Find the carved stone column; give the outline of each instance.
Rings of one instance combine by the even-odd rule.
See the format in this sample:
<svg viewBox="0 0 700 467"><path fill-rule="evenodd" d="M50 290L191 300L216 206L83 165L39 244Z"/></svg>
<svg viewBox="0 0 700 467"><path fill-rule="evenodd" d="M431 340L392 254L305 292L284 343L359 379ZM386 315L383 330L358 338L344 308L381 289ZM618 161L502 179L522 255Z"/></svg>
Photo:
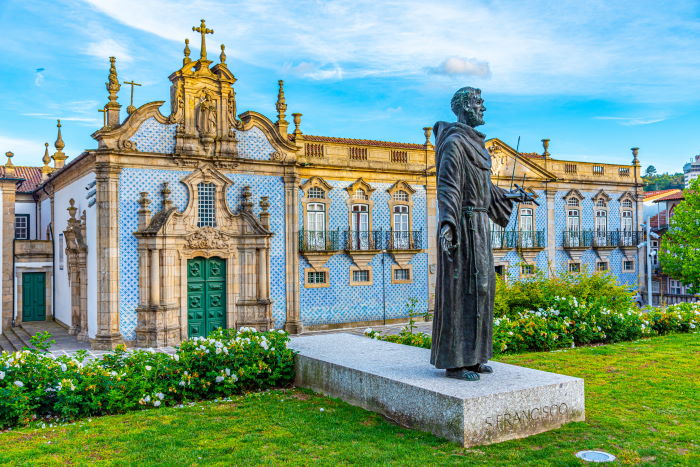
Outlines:
<svg viewBox="0 0 700 467"><path fill-rule="evenodd" d="M2 215L2 259L1 264L2 272L1 276L2 283L0 289L2 292L2 296L0 300L2 304L1 314L2 320L2 329L7 329L11 326L12 322L14 302L14 294L12 277L14 273L13 268L13 250L12 246L14 239L15 207L15 196L17 180L11 177L0 178L0 187Z"/></svg>
<svg viewBox="0 0 700 467"><path fill-rule="evenodd" d="M97 236L97 289L98 293L97 306L97 333L92 345L96 349L112 349L123 342L119 327L119 246L118 242L119 220L119 200L118 193L120 168L110 162L96 162Z"/></svg>
<svg viewBox="0 0 700 467"><path fill-rule="evenodd" d="M285 175L284 179L285 193L285 222L287 226L285 233L286 277L286 315L285 330L292 334L302 333L303 326L300 318L299 253L298 237L299 233L298 210L298 196L299 176L295 173Z"/></svg>

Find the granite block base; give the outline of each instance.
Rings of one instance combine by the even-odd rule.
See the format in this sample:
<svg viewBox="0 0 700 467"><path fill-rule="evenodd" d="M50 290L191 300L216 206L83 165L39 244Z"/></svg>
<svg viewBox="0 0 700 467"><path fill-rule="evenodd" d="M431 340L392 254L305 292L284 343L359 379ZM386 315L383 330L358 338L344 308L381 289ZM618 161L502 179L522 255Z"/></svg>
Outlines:
<svg viewBox="0 0 700 467"><path fill-rule="evenodd" d="M289 346L299 352L296 362L296 384L381 414L407 427L432 433L467 447L495 443L528 436L557 428L568 422L583 421L585 417L584 384L582 379L495 362L488 363L494 368L494 374L482 374L479 382L470 382L446 378L443 370L437 370L430 363L430 350L381 341L344 333L293 337Z"/></svg>

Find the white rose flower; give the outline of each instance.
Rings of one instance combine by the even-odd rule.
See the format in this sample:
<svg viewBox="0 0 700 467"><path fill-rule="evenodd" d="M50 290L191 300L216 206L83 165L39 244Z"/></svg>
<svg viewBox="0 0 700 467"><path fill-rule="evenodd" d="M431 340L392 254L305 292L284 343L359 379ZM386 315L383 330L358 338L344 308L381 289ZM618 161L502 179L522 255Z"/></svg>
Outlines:
<svg viewBox="0 0 700 467"><path fill-rule="evenodd" d="M19 387L23 387L24 385L24 383L20 381L15 381L14 384Z"/></svg>
<svg viewBox="0 0 700 467"><path fill-rule="evenodd" d="M5 376L5 372L1 371L0 372L0 380L3 380Z"/></svg>
<svg viewBox="0 0 700 467"><path fill-rule="evenodd" d="M223 381L224 379L224 377L222 376L217 376L215 381L217 382L215 383L219 383Z"/></svg>
<svg viewBox="0 0 700 467"><path fill-rule="evenodd" d="M145 365L145 369L148 371L151 371L152 369L152 367L147 365L146 367Z"/></svg>
<svg viewBox="0 0 700 467"><path fill-rule="evenodd" d="M154 407L159 407L161 405L161 401L159 400L157 400L153 402Z"/></svg>
<svg viewBox="0 0 700 467"><path fill-rule="evenodd" d="M158 399L163 400L165 396L163 393L157 393L156 396Z"/></svg>
<svg viewBox="0 0 700 467"><path fill-rule="evenodd" d="M231 370L228 368L226 368L225 371L226 375L229 376L231 375Z"/></svg>

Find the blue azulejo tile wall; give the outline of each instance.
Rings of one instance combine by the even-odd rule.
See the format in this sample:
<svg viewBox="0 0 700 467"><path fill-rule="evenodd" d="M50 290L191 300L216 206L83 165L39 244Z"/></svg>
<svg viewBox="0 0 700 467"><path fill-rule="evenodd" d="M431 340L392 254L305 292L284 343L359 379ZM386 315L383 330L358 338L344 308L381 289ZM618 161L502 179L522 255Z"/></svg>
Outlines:
<svg viewBox="0 0 700 467"><path fill-rule="evenodd" d="M139 192L146 191L153 202L150 206L151 212L158 212L162 207L162 198L160 194L163 183L167 181L172 192L171 199L178 210L183 211L188 204L188 195L186 187L180 181L191 172L188 171L124 168L120 174L119 187L119 224L120 272L119 276L120 316L120 330L125 340L135 340L135 330L137 322L136 309L139 303L137 242L132 233L137 230L137 217ZM271 298L273 302L273 320L276 327L283 326L286 314L286 295L284 239L285 224L284 213L284 191L282 178L278 177L244 174L226 174L234 182L227 192L227 202L234 213L240 205L244 185L250 186L253 197L255 214L259 214L258 202L261 196L269 196L271 205L269 209L271 229L275 234L271 241L270 261L271 265Z"/></svg>
<svg viewBox="0 0 700 467"><path fill-rule="evenodd" d="M129 140L134 142L138 151L170 154L174 152L175 148L175 135L177 124L161 124L153 117L147 119L141 124L139 128Z"/></svg>
<svg viewBox="0 0 700 467"><path fill-rule="evenodd" d="M411 284L391 284L391 266L396 264L389 254L376 254L369 265L372 270L373 280L371 285L350 286L350 268L354 264L347 254L340 252L331 257L325 265L329 270L329 287L305 288L304 269L310 267L309 263L301 256L299 270L301 319L305 326L327 324L400 318L408 316L407 303L410 298L418 300L417 309L424 312L428 310L428 253L417 253L411 260L413 279ZM354 182L325 179L332 188L327 196L330 201L327 224L329 230L348 230L349 215L348 206L349 193L346 189ZM391 227L388 190L394 183L369 183L374 189L370 198L372 202L371 218L373 231L388 231ZM427 247L426 191L423 185L411 185L415 192L412 196L412 230L421 231L423 246ZM304 219L300 215L298 228L303 228ZM299 210L303 213L300 201Z"/></svg>
<svg viewBox="0 0 700 467"><path fill-rule="evenodd" d="M260 160L269 160L271 155L274 151L274 149L269 142L262 131L258 127L253 127L247 131L234 130L238 141L238 154L240 158Z"/></svg>
<svg viewBox="0 0 700 467"><path fill-rule="evenodd" d="M329 270L330 287L305 288L302 282L300 291L301 319L305 326L399 318L408 317L407 304L410 298L415 298L418 302L416 309L421 312L426 312L428 308L428 273L427 269L428 257L427 253L417 253L410 262L413 272L413 282L408 284L391 284L391 266L395 264L390 255L381 253L377 254L368 265L372 268L373 281L371 285L359 286L350 285L350 268L353 264L351 258L342 252L332 256L325 265ZM300 276L303 280L304 269L311 266L302 256L300 262Z"/></svg>

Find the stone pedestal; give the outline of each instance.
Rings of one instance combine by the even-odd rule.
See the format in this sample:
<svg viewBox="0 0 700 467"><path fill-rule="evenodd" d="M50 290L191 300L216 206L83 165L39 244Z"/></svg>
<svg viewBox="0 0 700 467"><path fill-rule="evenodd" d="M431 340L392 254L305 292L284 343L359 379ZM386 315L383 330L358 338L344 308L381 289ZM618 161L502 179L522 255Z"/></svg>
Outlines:
<svg viewBox="0 0 700 467"><path fill-rule="evenodd" d="M468 447L519 438L550 430L572 421L583 421L585 416L583 379L493 362L494 374L483 375L477 383L444 378L444 370L438 370L429 364L430 350L385 342L349 334L327 334L322 335L293 337L289 346L299 352L296 363L296 385L308 388L382 414L410 428L426 431Z"/></svg>

